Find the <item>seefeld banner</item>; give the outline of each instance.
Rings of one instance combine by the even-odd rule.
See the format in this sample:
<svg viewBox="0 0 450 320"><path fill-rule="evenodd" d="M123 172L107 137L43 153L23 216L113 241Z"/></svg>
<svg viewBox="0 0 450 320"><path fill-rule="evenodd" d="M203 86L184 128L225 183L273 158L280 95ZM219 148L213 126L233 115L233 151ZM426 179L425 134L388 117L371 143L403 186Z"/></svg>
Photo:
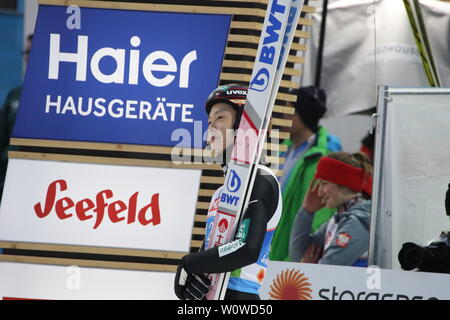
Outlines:
<svg viewBox="0 0 450 320"><path fill-rule="evenodd" d="M62 162L18 159L10 159L6 179L6 185L0 209L0 240L7 241L123 248L185 252L189 250L201 170L159 168Z"/></svg>
<svg viewBox="0 0 450 320"><path fill-rule="evenodd" d="M260 291L261 298L271 300L450 300L450 275L446 274L390 270L381 269L376 266L371 266L367 268L329 265L269 261L267 273Z"/></svg>
<svg viewBox="0 0 450 320"><path fill-rule="evenodd" d="M65 6L40 5L39 9L30 60L26 73L16 125L13 136L19 138L27 138L152 145L192 147L192 142L172 138L174 130L186 130L194 137L194 123L198 121L207 122L203 106L205 100L218 83L231 19L231 15L159 12L89 8L78 8L78 25L74 27L69 21L73 18ZM201 148L203 141L196 141L194 147Z"/></svg>

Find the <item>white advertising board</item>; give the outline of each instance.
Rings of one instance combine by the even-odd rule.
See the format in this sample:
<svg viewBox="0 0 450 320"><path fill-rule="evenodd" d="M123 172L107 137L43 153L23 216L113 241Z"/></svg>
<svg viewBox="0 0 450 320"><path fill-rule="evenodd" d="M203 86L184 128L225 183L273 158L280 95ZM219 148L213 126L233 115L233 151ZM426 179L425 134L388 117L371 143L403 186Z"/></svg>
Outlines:
<svg viewBox="0 0 450 320"><path fill-rule="evenodd" d="M187 252L189 249L200 177L200 170L89 164L18 159L11 159L8 166L5 191L0 210L0 240L7 241L77 245Z"/></svg>
<svg viewBox="0 0 450 320"><path fill-rule="evenodd" d="M260 291L261 299L292 300L424 300L433 299L446 300L450 299L450 275L429 273L386 270L375 267L364 268L314 264L269 261L267 273Z"/></svg>
<svg viewBox="0 0 450 320"><path fill-rule="evenodd" d="M398 256L403 244L409 242L422 246L435 239L444 231L450 230L450 221L446 214L444 202L450 179L450 141L449 137L450 125L450 88L410 88L380 87L378 109L377 133L375 149L374 184L371 231L371 244L369 262L386 269L401 269Z"/></svg>
<svg viewBox="0 0 450 320"><path fill-rule="evenodd" d="M267 274L260 292L262 300L278 299L291 300L395 300L450 299L450 275L387 270L375 268L365 268L269 261ZM73 266L60 266L7 262L0 262L0 299L43 299L58 300L81 299L104 299L111 300L119 299L176 300L173 289L174 273L93 268Z"/></svg>
<svg viewBox="0 0 450 320"><path fill-rule="evenodd" d="M173 289L174 273L161 272L90 268L86 268L75 266L55 266L35 264L0 262L0 300L15 299L75 300L142 300L172 300L177 299Z"/></svg>

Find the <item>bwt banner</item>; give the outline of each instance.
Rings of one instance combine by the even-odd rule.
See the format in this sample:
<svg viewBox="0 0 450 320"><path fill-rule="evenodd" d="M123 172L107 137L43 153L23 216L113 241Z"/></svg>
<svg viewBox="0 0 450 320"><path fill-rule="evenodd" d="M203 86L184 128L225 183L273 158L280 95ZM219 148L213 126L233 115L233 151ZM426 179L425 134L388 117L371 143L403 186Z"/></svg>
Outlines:
<svg viewBox="0 0 450 320"><path fill-rule="evenodd" d="M30 61L25 78L20 108L13 137L24 138L118 143L171 146L192 146L179 144L178 139L172 139L172 133L177 129L186 129L194 136L194 121L207 122L203 105L210 92L217 86L231 19L230 15L194 14L86 8L80 8L80 28L69 28L67 7L40 5Z"/></svg>

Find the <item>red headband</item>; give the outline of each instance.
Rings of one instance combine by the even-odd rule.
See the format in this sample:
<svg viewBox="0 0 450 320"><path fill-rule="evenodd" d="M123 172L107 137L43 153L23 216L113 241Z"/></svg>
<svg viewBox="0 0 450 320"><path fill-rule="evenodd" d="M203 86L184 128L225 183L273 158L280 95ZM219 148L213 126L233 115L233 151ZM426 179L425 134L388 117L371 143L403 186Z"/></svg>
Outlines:
<svg viewBox="0 0 450 320"><path fill-rule="evenodd" d="M357 168L338 160L327 157L323 157L319 160L316 171L315 178L329 181L348 188L354 191L364 191L371 196L372 192L372 177L361 168Z"/></svg>

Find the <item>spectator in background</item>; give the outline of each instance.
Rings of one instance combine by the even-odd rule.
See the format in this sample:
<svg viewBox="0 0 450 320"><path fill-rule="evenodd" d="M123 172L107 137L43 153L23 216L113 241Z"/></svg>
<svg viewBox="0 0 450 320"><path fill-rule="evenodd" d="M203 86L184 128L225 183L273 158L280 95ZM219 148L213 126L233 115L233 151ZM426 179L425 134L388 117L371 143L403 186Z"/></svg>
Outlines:
<svg viewBox="0 0 450 320"><path fill-rule="evenodd" d="M337 152L321 158L318 164L314 180L303 203L303 206L296 218L291 235L289 253L292 260L307 263L313 263L367 267L367 258L369 243L369 233L372 185L372 167L368 158L361 153L352 154L344 152ZM323 207L337 208L337 211L331 220L314 233L310 228L315 214Z"/></svg>
<svg viewBox="0 0 450 320"><path fill-rule="evenodd" d="M369 132L361 141L361 145L360 152L364 154L368 157L372 164L373 164L374 158L374 154L375 136L375 131L371 133Z"/></svg>
<svg viewBox="0 0 450 320"><path fill-rule="evenodd" d="M282 143L288 146L288 150L279 156L285 157L285 162L282 168L283 174L280 179L283 201L283 212L272 242L272 247L269 260L284 261L290 261L288 255L290 232L295 218L302 204L315 172L317 163L320 157L332 151L338 151L342 149L340 141L337 137L330 135L325 128L319 125L319 121L326 112L326 96L325 91L313 86L296 89L291 93L297 95L296 103L292 105L295 109L295 114L285 116L287 120L292 120L292 126L287 128L291 138ZM318 228L332 216L334 210L325 208L316 213L312 224L314 230Z"/></svg>
<svg viewBox="0 0 450 320"><path fill-rule="evenodd" d="M9 140L12 134L14 126L22 88L22 84L9 92L5 101L3 105L0 110L0 201L1 201L5 179L8 161L8 156ZM25 61L25 63L28 63L29 54L31 49L31 45L33 37L33 35L29 35L27 38L27 41L25 49L23 53Z"/></svg>

